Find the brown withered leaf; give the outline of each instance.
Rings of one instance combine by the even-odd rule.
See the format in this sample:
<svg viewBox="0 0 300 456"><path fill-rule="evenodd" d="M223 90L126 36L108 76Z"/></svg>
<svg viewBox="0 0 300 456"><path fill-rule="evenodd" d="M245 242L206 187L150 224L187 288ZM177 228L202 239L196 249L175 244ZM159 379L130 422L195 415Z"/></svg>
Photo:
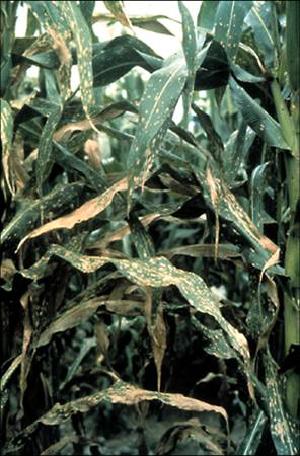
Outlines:
<svg viewBox="0 0 300 456"><path fill-rule="evenodd" d="M107 234L101 239L96 241L91 245L90 244L89 249L98 248L103 248L108 244L112 242L117 241L122 239L131 232L129 225L128 224L123 227L117 229ZM142 226L147 226L153 222L157 220L162 216L158 213L153 213L155 214L149 214L139 218L140 222L144 225Z"/></svg>
<svg viewBox="0 0 300 456"><path fill-rule="evenodd" d="M83 300L78 304L67 310L53 320L41 334L36 344L36 347L40 347L48 344L50 341L53 335L59 332L63 332L80 324L92 316L100 306L104 306L108 311L123 315L133 315L140 314L141 302L133 300L111 299L104 297L96 297L87 300Z"/></svg>
<svg viewBox="0 0 300 456"><path fill-rule="evenodd" d="M220 234L219 212L219 194L218 194L216 186L216 182L211 171L210 167L208 167L206 177L207 183L209 190L212 203L214 208L216 220L215 233L215 260L217 259L218 255L219 238Z"/></svg>
<svg viewBox="0 0 300 456"><path fill-rule="evenodd" d="M125 101L121 101L119 102L113 103L107 106L95 117L90 120L86 119L81 121L69 123L60 128L53 136L54 140L59 142L63 139L68 139L71 133L75 131L84 131L88 130L92 128L91 123L95 126L99 125L106 121L119 117L125 113L125 111L137 112L137 108L129 102Z"/></svg>
<svg viewBox="0 0 300 456"><path fill-rule="evenodd" d="M95 332L97 347L97 352L96 359L99 364L102 360L107 358L107 353L109 346L109 339L107 327L104 323L104 322L100 320L96 322L95 327Z"/></svg>
<svg viewBox="0 0 300 456"><path fill-rule="evenodd" d="M20 411L23 416L23 399L24 395L27 385L27 379L30 368L31 361L31 357L28 352L32 335L32 328L30 320L29 311L29 303L30 295L28 291L20 298L20 302L22 306L24 311L23 326L23 339L22 344L21 365L21 369L19 381L20 390L21 394L20 403Z"/></svg>
<svg viewBox="0 0 300 456"><path fill-rule="evenodd" d="M70 213L51 221L32 231L21 240L17 248L17 252L27 239L31 239L54 230L63 228L72 229L77 224L88 220L100 214L111 202L117 193L127 190L128 182L127 178L123 178L107 189L104 193L88 201L81 206Z"/></svg>
<svg viewBox="0 0 300 456"><path fill-rule="evenodd" d="M104 402L108 402L111 404L136 405L144 401L151 401L156 400L169 406L178 408L180 410L196 412L212 412L217 413L223 417L228 427L228 416L226 411L223 407L211 404L197 399L174 393L163 393L147 390L119 380L117 380L113 385L96 393L79 398L64 404L56 403L50 410L24 429L13 438L5 450L10 453L14 449L18 449L23 446L28 437L37 429L40 423L50 426L58 425L67 421L73 414L79 413L84 413Z"/></svg>
<svg viewBox="0 0 300 456"><path fill-rule="evenodd" d="M145 304L144 308L148 331L151 339L151 343L153 354L157 375L157 390L160 391L161 385L161 372L162 364L167 345L166 342L166 327L165 322L163 316L163 306L160 300L154 319L154 323L152 320L152 308L153 290L147 287L145 291L146 291L146 295Z"/></svg>
<svg viewBox="0 0 300 456"><path fill-rule="evenodd" d="M84 151L88 159L89 164L94 168L97 169L100 167L101 163L101 153L99 143L95 140L89 139L85 142L84 147Z"/></svg>

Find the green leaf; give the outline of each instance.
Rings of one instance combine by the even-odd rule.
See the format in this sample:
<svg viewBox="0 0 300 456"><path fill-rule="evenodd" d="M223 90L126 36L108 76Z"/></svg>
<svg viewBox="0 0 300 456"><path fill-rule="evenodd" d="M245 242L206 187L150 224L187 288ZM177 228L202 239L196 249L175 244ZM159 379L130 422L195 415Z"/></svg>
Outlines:
<svg viewBox="0 0 300 456"><path fill-rule="evenodd" d="M286 43L287 65L288 72L289 76L290 84L294 92L299 94L300 84L300 62L299 51L300 29L300 6L299 2L295 1L287 1L286 4Z"/></svg>
<svg viewBox="0 0 300 456"><path fill-rule="evenodd" d="M43 129L43 132L40 140L39 147L38 157L36 163L36 178L37 184L40 194L42 194L42 190L43 184L49 175L51 171L53 164L53 157L52 155L53 145L52 141L54 133L61 118L62 111L62 107L58 105L54 107Z"/></svg>
<svg viewBox="0 0 300 456"><path fill-rule="evenodd" d="M219 87L225 86L228 82L230 70L226 53L221 45L216 41L212 41L209 48L206 56L203 62L199 67L196 73L195 86L195 90L207 90Z"/></svg>
<svg viewBox="0 0 300 456"><path fill-rule="evenodd" d="M155 250L153 242L149 234L144 226L136 215L131 211L128 218L129 225L135 246L137 250L140 259L145 259L155 255Z"/></svg>
<svg viewBox="0 0 300 456"><path fill-rule="evenodd" d="M200 9L197 20L197 24L201 31L201 29L202 29L207 32L212 33L214 29L215 25L215 17L218 6L220 2L219 0L204 0L201 4Z"/></svg>
<svg viewBox="0 0 300 456"><path fill-rule="evenodd" d="M225 149L222 155L223 166L224 176L226 181L230 187L234 186L235 180L240 169L240 167L248 152L255 138L255 133L251 128L246 126L245 122L243 122L240 127L238 131L233 132L225 145Z"/></svg>
<svg viewBox="0 0 300 456"><path fill-rule="evenodd" d="M29 269L20 271L23 276L37 281L44 273L45 268L51 256L56 255L71 263L77 269L88 274L101 268L106 263L113 263L123 275L136 284L143 287L165 287L171 285L175 285L187 301L198 311L213 316L227 336L231 346L239 356L243 359L247 366L249 359L249 353L247 341L243 335L238 331L222 316L218 301L200 276L193 273L187 272L177 269L164 257L155 257L144 260L129 260L106 257L98 257L79 255L58 245L53 245L48 251L46 255Z"/></svg>
<svg viewBox="0 0 300 456"><path fill-rule="evenodd" d="M215 18L215 38L225 49L230 59L234 61L238 48L242 33L244 19L252 5L252 1L220 1Z"/></svg>
<svg viewBox="0 0 300 456"><path fill-rule="evenodd" d="M245 121L255 132L262 139L269 145L283 149L290 149L283 138L280 126L268 113L265 109L259 106L246 92L242 87L238 85L231 76L229 82L232 94L237 106L240 110Z"/></svg>
<svg viewBox="0 0 300 456"><path fill-rule="evenodd" d="M131 180L135 177L139 177L143 169L145 176L152 165L154 157L154 144L149 144L154 140L156 136L164 135L167 129L170 120L179 97L186 81L187 71L185 63L181 55L169 58L161 69L153 73L149 79L141 100L139 109L140 115L140 120L135 137L130 149L128 159L128 168ZM145 152L149 148L148 153Z"/></svg>
<svg viewBox="0 0 300 456"><path fill-rule="evenodd" d="M104 45L95 45L93 48L93 61L92 61L94 77L93 83L94 87L106 85L119 79L136 66L139 66L151 72L160 68L163 62L151 49L135 37L128 35L124 35L116 38L103 46Z"/></svg>
<svg viewBox="0 0 300 456"><path fill-rule="evenodd" d="M189 10L183 3L182 1L178 1L178 5L181 16L182 24L182 47L186 62L188 70L190 75L193 75L195 68L195 60L197 52L197 42L195 26L193 19Z"/></svg>
<svg viewBox="0 0 300 456"><path fill-rule="evenodd" d="M245 20L246 23L252 28L257 47L263 54L265 63L267 67L272 68L274 61L274 55L276 50L274 41L272 35L272 7L271 2L265 1L255 1Z"/></svg>
<svg viewBox="0 0 300 456"><path fill-rule="evenodd" d="M278 369L270 353L264 354L264 363L266 371L266 383L269 402L268 400L271 425L271 433L276 450L278 455L298 455L300 450L299 445L299 427L297 428L286 410L283 398L283 391L280 387L278 375L277 373Z"/></svg>
<svg viewBox="0 0 300 456"><path fill-rule="evenodd" d="M257 410L255 415L252 419L252 421L246 432L246 434L241 443L236 454L241 455L245 455L253 456L257 454L257 447L261 444L263 436L268 420L266 414L261 410Z"/></svg>

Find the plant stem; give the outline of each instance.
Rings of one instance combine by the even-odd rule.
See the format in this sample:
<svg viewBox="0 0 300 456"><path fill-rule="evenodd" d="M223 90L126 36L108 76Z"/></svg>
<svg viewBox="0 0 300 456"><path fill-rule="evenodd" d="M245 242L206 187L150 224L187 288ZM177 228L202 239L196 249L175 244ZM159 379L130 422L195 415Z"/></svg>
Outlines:
<svg viewBox="0 0 300 456"><path fill-rule="evenodd" d="M292 115L290 115L280 90L279 85L275 79L272 84L272 90L277 112L283 135L291 149L291 153L287 153L285 158L288 190L288 202L291 213L290 216L290 224L287 236L285 258L285 269L286 273L289 278L288 289L284 295L284 317L285 339L285 354L287 355L292 344L300 345L300 260L299 256L300 248L300 224L296 217L297 206L300 198L300 177L299 128L298 124L299 120L299 105L296 101L296 96L292 104ZM296 417L300 400L300 376L294 372L288 374L287 383L287 394L286 398L289 412Z"/></svg>

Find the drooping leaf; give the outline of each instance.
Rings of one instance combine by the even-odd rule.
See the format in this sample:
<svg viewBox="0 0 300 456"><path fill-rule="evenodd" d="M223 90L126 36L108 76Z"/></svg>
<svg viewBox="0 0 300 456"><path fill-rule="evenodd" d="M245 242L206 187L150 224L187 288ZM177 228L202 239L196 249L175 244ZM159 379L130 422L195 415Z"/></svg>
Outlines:
<svg viewBox="0 0 300 456"><path fill-rule="evenodd" d="M254 130L256 134L271 146L283 149L290 149L283 137L280 126L270 115L265 109L258 105L258 103L251 98L242 87L238 85L234 79L231 76L229 82L233 97L244 118L245 122Z"/></svg>
<svg viewBox="0 0 300 456"><path fill-rule="evenodd" d="M127 178L123 178L110 187L102 194L88 201L78 208L68 214L51 221L32 231L21 240L18 246L18 250L23 243L27 240L41 235L56 229L66 228L67 229L72 229L77 224L88 220L96 216L106 208L111 202L117 193L126 190L128 186Z"/></svg>
<svg viewBox="0 0 300 456"><path fill-rule="evenodd" d="M124 9L124 2L122 1L117 0L111 1L106 1L104 0L104 3L107 9L114 14L117 20L123 25L132 28L132 25L130 20Z"/></svg>
<svg viewBox="0 0 300 456"><path fill-rule="evenodd" d="M226 50L229 57L234 61L240 40L242 33L242 28L245 17L252 5L252 1L220 1L215 17L215 38Z"/></svg>
<svg viewBox="0 0 300 456"><path fill-rule="evenodd" d="M274 61L274 56L276 49L272 34L272 12L271 10L272 6L270 2L266 1L254 1L250 10L246 17L245 22L251 27L253 31L256 44L261 52L263 52L265 63L268 68L272 68Z"/></svg>
<svg viewBox="0 0 300 456"><path fill-rule="evenodd" d="M41 423L47 426L52 426L64 423L74 414L79 412L84 413L104 402L108 402L112 404L134 405L144 401L150 401L157 400L169 406L177 408L181 410L197 412L214 412L220 414L227 424L227 414L224 408L219 406L213 405L203 401L175 393L161 393L144 389L119 380L115 384L103 390L90 395L79 398L64 404L57 403L45 414L24 429L14 437L4 450L6 454L16 451L24 446L25 442Z"/></svg>
<svg viewBox="0 0 300 456"><path fill-rule="evenodd" d="M127 278L140 286L161 287L165 287L171 285L175 285L194 308L200 312L209 314L214 317L228 337L233 348L244 360L247 363L249 359L249 354L247 342L244 336L233 327L222 315L215 297L200 276L174 268L168 260L162 257L154 257L144 260L129 260L104 257L96 257L79 255L55 244L49 250L46 255L29 269L21 271L22 276L36 280L42 275L49 260L52 255L58 256L69 262L76 268L83 272L90 273L95 271L102 267L105 263L110 262L114 264L122 274L124 274Z"/></svg>
<svg viewBox="0 0 300 456"><path fill-rule="evenodd" d="M162 59L158 56L146 45L135 37L128 35L124 35L118 37L104 45L95 45L93 48L93 62L92 60L94 78L93 83L94 87L104 86L119 79L136 66L139 66L151 72L158 69L162 66Z"/></svg>

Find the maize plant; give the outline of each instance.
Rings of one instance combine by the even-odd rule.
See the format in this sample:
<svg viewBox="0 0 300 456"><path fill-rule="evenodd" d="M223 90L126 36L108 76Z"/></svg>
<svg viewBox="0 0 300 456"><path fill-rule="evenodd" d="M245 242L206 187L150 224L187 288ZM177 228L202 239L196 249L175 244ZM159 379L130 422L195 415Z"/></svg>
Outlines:
<svg viewBox="0 0 300 456"><path fill-rule="evenodd" d="M299 163L299 85L300 3L296 1L241 1L157 2L176 12L174 17L158 14L128 14L136 2L52 1L1 1L1 138L2 162L1 184L2 226L1 289L2 350L1 381L2 445L3 455L98 454L188 454L253 455L265 451L272 455L299 455L300 240ZM176 51L162 52L163 39L168 39ZM20 37L17 19L26 24Z"/></svg>

